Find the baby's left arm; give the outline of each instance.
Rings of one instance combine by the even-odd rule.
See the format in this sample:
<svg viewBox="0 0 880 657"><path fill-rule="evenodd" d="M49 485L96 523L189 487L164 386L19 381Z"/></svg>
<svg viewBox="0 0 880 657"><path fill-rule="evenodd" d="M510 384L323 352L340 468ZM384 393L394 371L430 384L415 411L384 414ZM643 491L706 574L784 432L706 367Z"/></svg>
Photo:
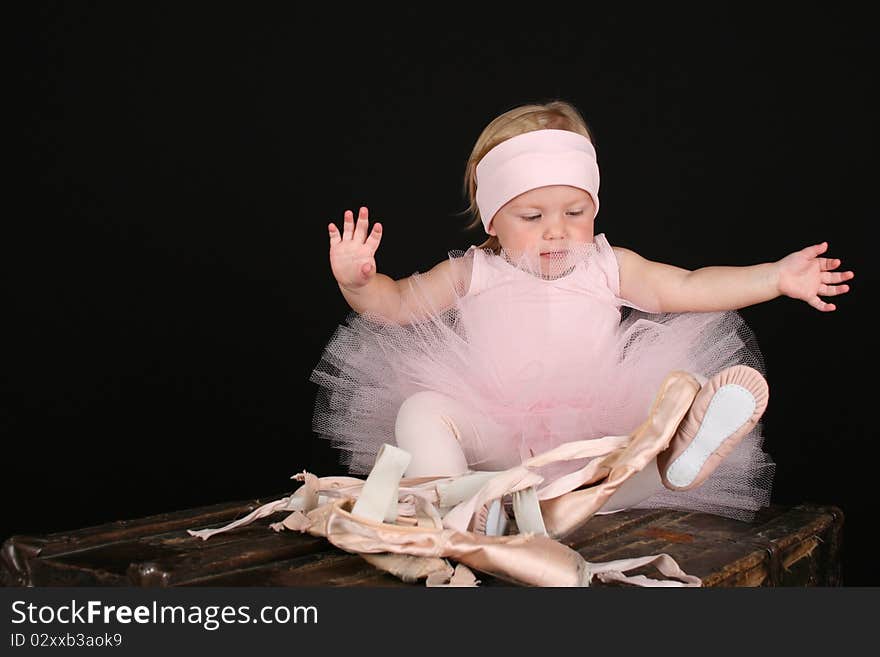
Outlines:
<svg viewBox="0 0 880 657"><path fill-rule="evenodd" d="M824 302L819 296L835 296L849 291L849 286L840 283L853 278L853 271L833 272L842 264L839 259L818 257L827 250L827 241L792 253L778 261L750 266L709 266L692 271L648 260L627 249L613 247L619 264L620 296L647 310L655 312L703 312L733 310L770 300L781 295L803 300L821 312L836 310L835 304Z"/></svg>

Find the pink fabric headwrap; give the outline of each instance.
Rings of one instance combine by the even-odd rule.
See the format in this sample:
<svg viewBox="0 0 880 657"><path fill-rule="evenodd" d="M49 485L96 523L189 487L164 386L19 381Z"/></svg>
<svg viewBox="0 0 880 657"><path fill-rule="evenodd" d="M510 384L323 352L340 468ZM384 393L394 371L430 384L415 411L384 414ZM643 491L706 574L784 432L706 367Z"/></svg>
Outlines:
<svg viewBox="0 0 880 657"><path fill-rule="evenodd" d="M568 185L587 191L592 197L595 207L594 217L598 210L599 171L594 147L586 137L568 130L540 129L512 137L493 148L481 159L476 168L476 200L485 229L488 234L492 218L503 205L520 194L541 187L553 185Z"/></svg>

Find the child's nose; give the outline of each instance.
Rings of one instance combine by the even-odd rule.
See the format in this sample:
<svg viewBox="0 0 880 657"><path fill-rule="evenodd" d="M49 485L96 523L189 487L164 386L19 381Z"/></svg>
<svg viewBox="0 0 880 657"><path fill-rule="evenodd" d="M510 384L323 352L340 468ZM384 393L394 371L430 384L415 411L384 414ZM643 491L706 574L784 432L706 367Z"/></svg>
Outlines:
<svg viewBox="0 0 880 657"><path fill-rule="evenodd" d="M554 213L547 216L545 223L545 229L544 233L546 238L559 237L565 235L565 219L563 215Z"/></svg>

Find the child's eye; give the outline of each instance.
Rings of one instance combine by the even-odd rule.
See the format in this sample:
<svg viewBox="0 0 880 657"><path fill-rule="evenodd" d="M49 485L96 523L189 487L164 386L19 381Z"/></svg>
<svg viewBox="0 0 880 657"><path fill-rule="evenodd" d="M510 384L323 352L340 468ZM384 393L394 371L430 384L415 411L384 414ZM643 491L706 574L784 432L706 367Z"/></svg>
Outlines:
<svg viewBox="0 0 880 657"><path fill-rule="evenodd" d="M540 218L542 214L535 214L533 215L521 215L521 218L527 221L534 221ZM566 213L570 216L579 216L583 214L583 210L573 210Z"/></svg>

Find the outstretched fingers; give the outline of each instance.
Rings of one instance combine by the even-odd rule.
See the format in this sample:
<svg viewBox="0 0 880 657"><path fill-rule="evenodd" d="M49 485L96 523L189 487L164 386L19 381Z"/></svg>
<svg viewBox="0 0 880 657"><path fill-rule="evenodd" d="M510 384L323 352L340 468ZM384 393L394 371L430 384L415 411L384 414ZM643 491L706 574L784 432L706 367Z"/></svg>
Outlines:
<svg viewBox="0 0 880 657"><path fill-rule="evenodd" d="M365 242L368 225L368 217L369 215L367 207L360 207L353 239L359 244L363 244Z"/></svg>
<svg viewBox="0 0 880 657"><path fill-rule="evenodd" d="M382 227L381 223L375 223L365 243L369 246L371 253L375 253L380 243L382 234Z"/></svg>
<svg viewBox="0 0 880 657"><path fill-rule="evenodd" d="M841 263L841 259L831 258L818 258L819 262L821 271L831 271L839 267Z"/></svg>
<svg viewBox="0 0 880 657"><path fill-rule="evenodd" d="M828 250L828 241L808 246L794 253L787 263L789 267L786 275L791 277L786 286L790 286L789 296L803 300L814 308L822 312L831 312L837 309L835 304L824 301L820 296L836 296L850 292L850 286L842 283L853 278L855 274L851 271L833 271L842 265L839 258L819 257Z"/></svg>
<svg viewBox="0 0 880 657"><path fill-rule="evenodd" d="M352 232L352 240L358 244L365 244L369 249L371 253L375 253L381 240L382 231L382 227L380 223L374 223L373 227L368 236L367 232L369 225L369 212L367 207L361 207L359 211L356 226ZM347 210L346 215L346 235L351 228L353 221L353 213Z"/></svg>
<svg viewBox="0 0 880 657"><path fill-rule="evenodd" d="M819 258L821 275L820 276L821 284L818 293L823 296L835 296L849 292L851 286L841 283L850 280L854 277L854 272L850 271L838 272L832 271L841 265L841 260L836 258Z"/></svg>
<svg viewBox="0 0 880 657"><path fill-rule="evenodd" d="M828 285L822 284L819 288L818 294L824 296L834 296L846 293L850 289L848 285Z"/></svg>
<svg viewBox="0 0 880 657"><path fill-rule="evenodd" d="M828 303L824 301L817 296L816 296L807 302L811 305L811 306L822 312L828 312L836 310L836 306L834 304Z"/></svg>
<svg viewBox="0 0 880 657"><path fill-rule="evenodd" d="M338 229L334 223L328 224L328 231L331 247L344 240L352 241L356 240L360 243L364 243L367 237L368 219L369 215L368 208L363 206L359 208L357 223L355 223L354 215L351 210L345 210L343 218L343 232L340 234ZM378 246L378 240L376 240L376 246Z"/></svg>
<svg viewBox="0 0 880 657"><path fill-rule="evenodd" d="M350 210L346 210L344 214L344 221L343 240L352 240L354 233L354 223L353 214Z"/></svg>
<svg viewBox="0 0 880 657"><path fill-rule="evenodd" d="M351 240L353 233L353 216L352 212L347 210L344 214L343 225L343 232L341 236L335 223L328 224L328 230L331 247L344 240Z"/></svg>
<svg viewBox="0 0 880 657"><path fill-rule="evenodd" d="M328 226L328 230L330 243L331 248L336 244L342 241L342 237L339 233L337 228L335 224L331 222Z"/></svg>
<svg viewBox="0 0 880 657"><path fill-rule="evenodd" d="M813 258L817 257L826 251L828 247L828 242L821 242L823 243L816 244L806 247L802 249L802 253L808 257Z"/></svg>
<svg viewBox="0 0 880 657"><path fill-rule="evenodd" d="M331 222L328 226L331 246L343 240L351 239L351 228L353 224L352 215L351 211L344 211L343 224L343 231L341 235L336 225Z"/></svg>
<svg viewBox="0 0 880 657"><path fill-rule="evenodd" d="M855 276L852 271L838 272L823 271L821 275L821 282L828 284L838 284L851 279Z"/></svg>

